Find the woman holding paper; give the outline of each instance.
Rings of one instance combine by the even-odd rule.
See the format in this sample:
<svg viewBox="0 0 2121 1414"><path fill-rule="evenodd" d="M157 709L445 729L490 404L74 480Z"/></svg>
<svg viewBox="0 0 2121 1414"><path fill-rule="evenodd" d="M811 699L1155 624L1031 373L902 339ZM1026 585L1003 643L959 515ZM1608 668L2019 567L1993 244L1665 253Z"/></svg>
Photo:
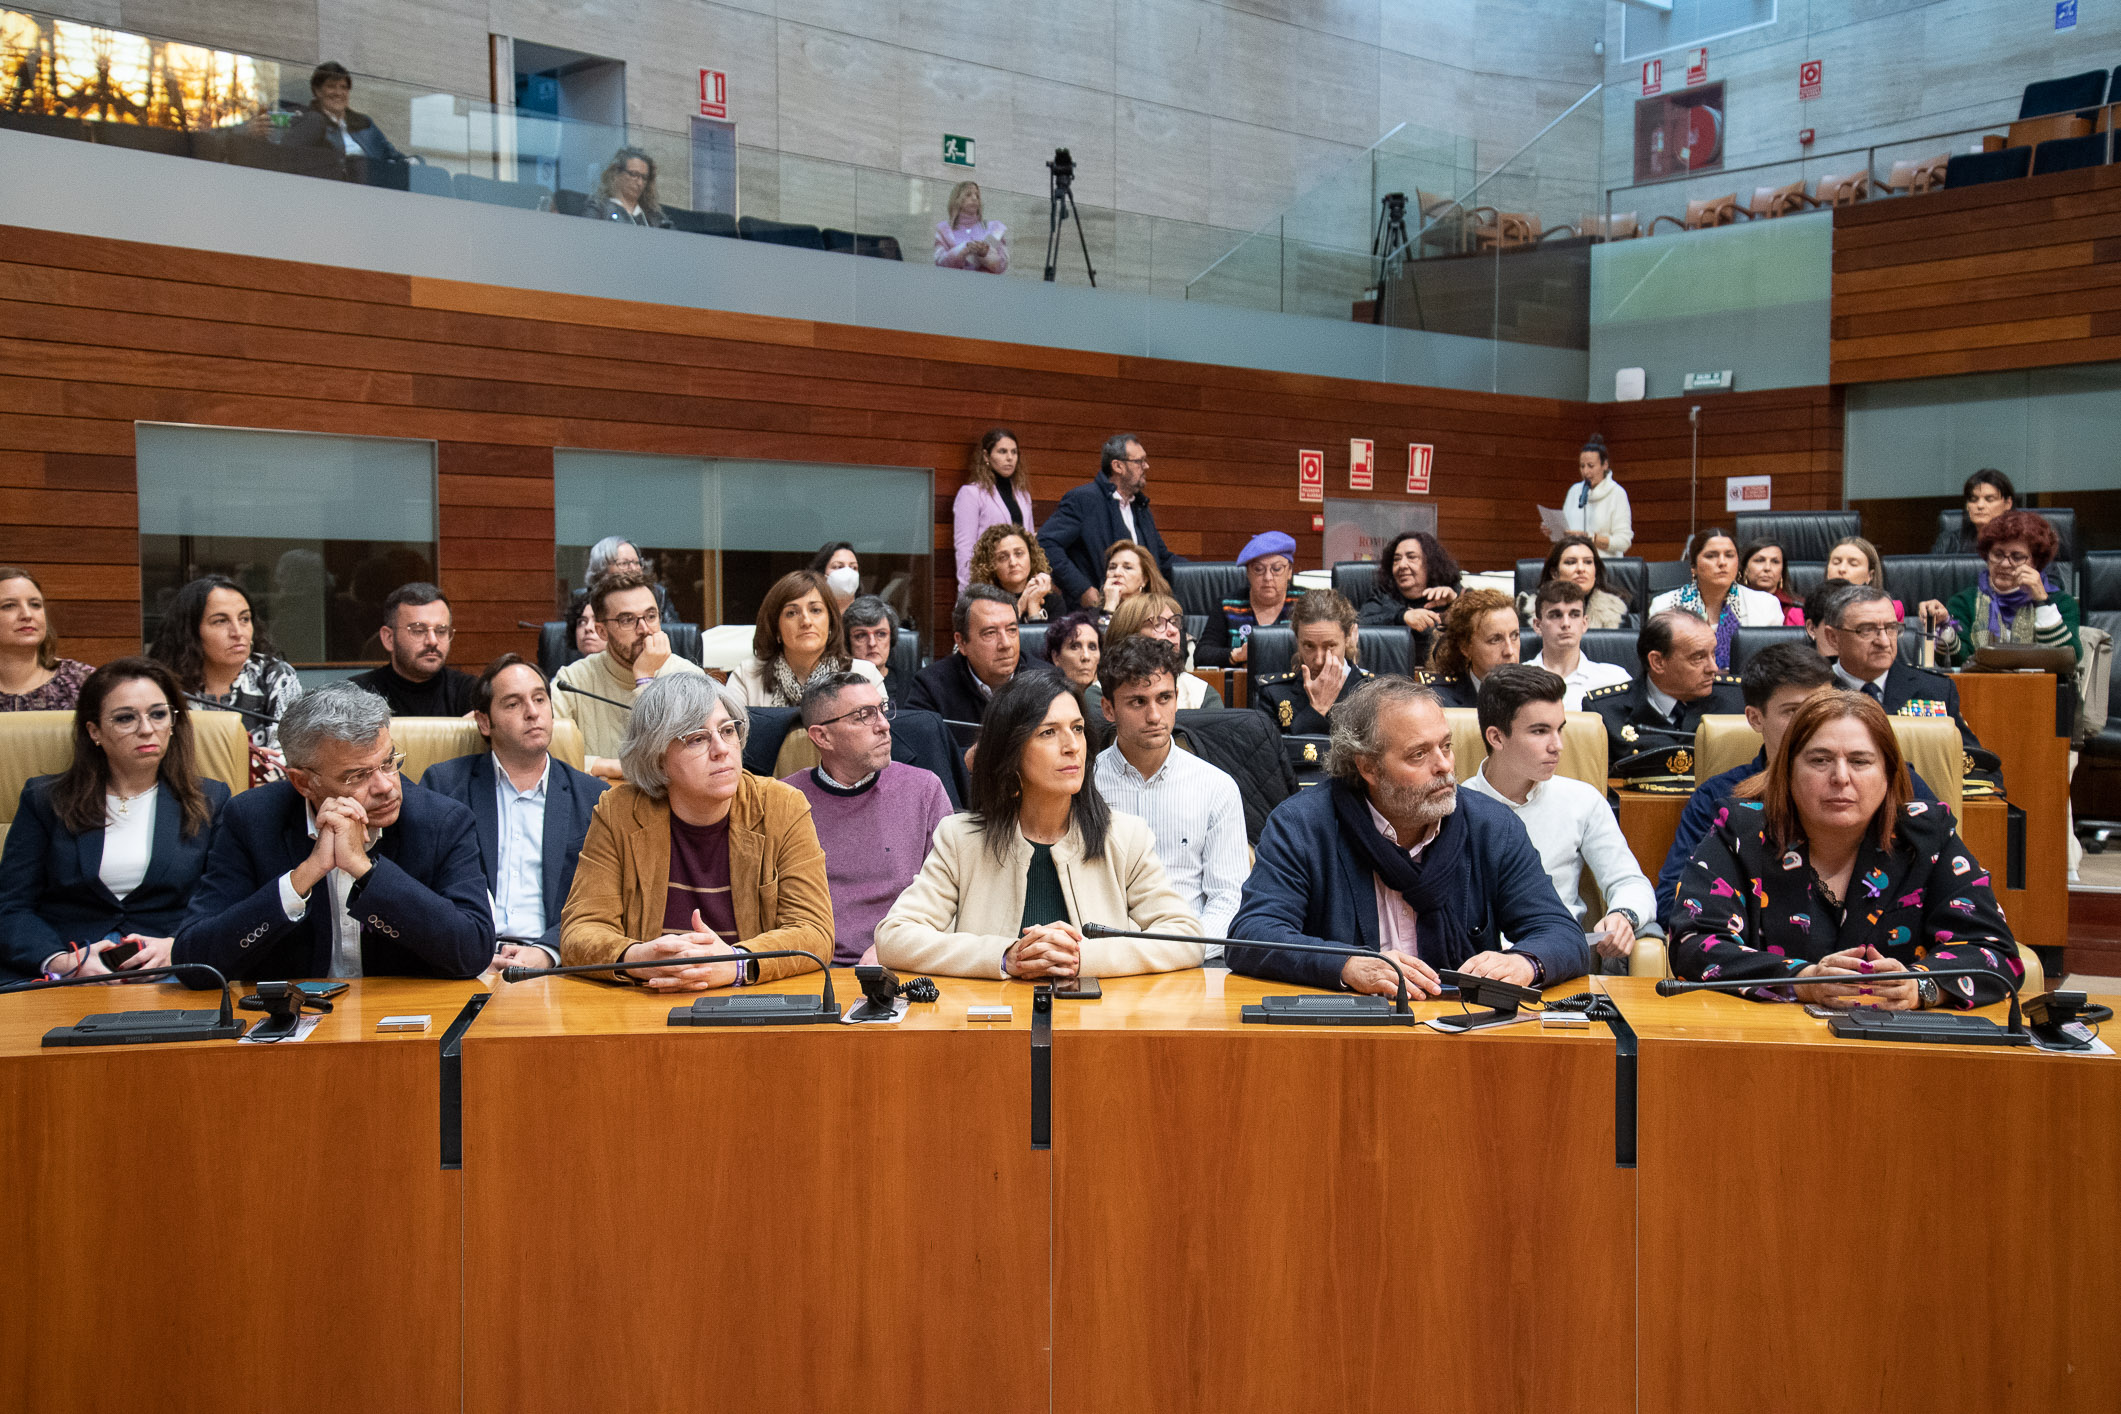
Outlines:
<svg viewBox="0 0 2121 1414"><path fill-rule="evenodd" d="M1541 517L1551 540L1558 540L1562 533L1575 532L1589 536L1602 558L1625 557L1632 542L1632 519L1630 502L1626 492L1613 475L1609 454L1602 437L1595 435L1579 450L1579 484L1567 492L1562 509L1562 526L1554 527Z"/></svg>

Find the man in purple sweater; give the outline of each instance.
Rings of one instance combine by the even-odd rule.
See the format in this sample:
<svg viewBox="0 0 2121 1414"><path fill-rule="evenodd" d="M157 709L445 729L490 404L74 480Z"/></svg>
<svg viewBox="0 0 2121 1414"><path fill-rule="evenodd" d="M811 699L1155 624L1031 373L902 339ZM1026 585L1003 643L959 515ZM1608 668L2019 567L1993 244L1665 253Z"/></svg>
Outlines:
<svg viewBox="0 0 2121 1414"><path fill-rule="evenodd" d="M891 760L891 728L880 686L855 672L816 677L806 688L801 704L802 723L820 753L820 766L784 778L809 798L816 831L826 857L835 928L834 966L854 966L871 948L874 929L922 868L936 827L953 812L941 780L928 770Z"/></svg>

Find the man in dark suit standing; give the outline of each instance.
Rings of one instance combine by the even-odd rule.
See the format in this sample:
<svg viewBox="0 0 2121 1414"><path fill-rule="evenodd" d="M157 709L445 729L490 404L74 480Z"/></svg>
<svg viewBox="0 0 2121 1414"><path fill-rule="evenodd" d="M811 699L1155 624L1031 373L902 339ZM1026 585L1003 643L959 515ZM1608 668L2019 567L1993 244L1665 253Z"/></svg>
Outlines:
<svg viewBox="0 0 2121 1414"><path fill-rule="evenodd" d="M1583 708L1598 713L1606 724L1609 763L1644 750L1692 741L1702 715L1744 713L1741 678L1717 672L1715 659L1716 631L1694 613L1674 609L1652 615L1638 635L1637 652L1645 672L1638 679L1586 693Z"/></svg>
<svg viewBox="0 0 2121 1414"><path fill-rule="evenodd" d="M1092 481L1069 490L1037 531L1064 600L1072 607L1101 607L1105 556L1111 544L1131 539L1149 549L1166 581L1170 581L1175 558L1157 530L1144 489L1151 463L1138 437L1120 432L1107 439L1100 452L1100 470Z"/></svg>
<svg viewBox="0 0 2121 1414"><path fill-rule="evenodd" d="M472 715L492 750L435 763L425 773L421 784L468 807L477 823L477 846L500 937L531 941L502 942L499 959L503 965L558 966L560 914L573 881L584 839L606 783L550 756L553 717L547 680L535 665L510 652L492 662L474 684Z"/></svg>
<svg viewBox="0 0 2121 1414"><path fill-rule="evenodd" d="M280 738L288 779L242 793L224 809L208 847L205 869L173 948L172 961L210 963L228 977L256 980L393 975L474 978L493 962L494 930L470 812L445 796L400 782L403 757L390 739L388 703L350 683L339 681L297 698L280 716Z"/></svg>

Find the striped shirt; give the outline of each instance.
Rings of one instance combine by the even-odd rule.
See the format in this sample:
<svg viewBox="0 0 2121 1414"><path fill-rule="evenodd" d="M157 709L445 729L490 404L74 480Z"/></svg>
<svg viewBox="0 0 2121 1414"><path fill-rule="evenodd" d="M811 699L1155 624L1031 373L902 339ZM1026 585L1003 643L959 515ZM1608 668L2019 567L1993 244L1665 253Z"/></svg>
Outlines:
<svg viewBox="0 0 2121 1414"><path fill-rule="evenodd" d="M1250 869L1243 806L1236 782L1227 773L1174 746L1168 749L1164 763L1146 779L1127 761L1115 743L1096 757L1096 784L1112 809L1142 818L1151 830L1160 860L1171 883L1201 923L1204 936L1225 937ZM1210 943L1204 961L1219 966L1222 948Z"/></svg>

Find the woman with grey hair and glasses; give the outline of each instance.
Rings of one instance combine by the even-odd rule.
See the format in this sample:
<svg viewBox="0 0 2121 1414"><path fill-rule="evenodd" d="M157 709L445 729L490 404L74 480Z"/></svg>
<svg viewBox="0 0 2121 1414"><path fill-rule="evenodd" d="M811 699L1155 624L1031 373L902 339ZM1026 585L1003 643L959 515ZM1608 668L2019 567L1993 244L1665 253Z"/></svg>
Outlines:
<svg viewBox="0 0 2121 1414"><path fill-rule="evenodd" d="M727 687L700 673L655 679L640 690L619 752L624 783L607 792L595 810L561 920L561 947L564 964L613 963L615 975L659 990L692 991L770 981L814 968L806 958L746 960L743 953L793 949L830 959L834 942L833 913L824 857L805 797L792 786L746 773L742 764L749 727L747 708ZM689 956L728 957L730 961L626 972L619 964Z"/></svg>
<svg viewBox="0 0 2121 1414"><path fill-rule="evenodd" d="M621 536L614 535L602 538L591 547L583 582L584 593L594 589L597 580L612 572L635 572L650 575L659 615L665 625L677 619L666 590L659 579L654 579L652 566L632 542ZM597 650L585 649L582 656Z"/></svg>

